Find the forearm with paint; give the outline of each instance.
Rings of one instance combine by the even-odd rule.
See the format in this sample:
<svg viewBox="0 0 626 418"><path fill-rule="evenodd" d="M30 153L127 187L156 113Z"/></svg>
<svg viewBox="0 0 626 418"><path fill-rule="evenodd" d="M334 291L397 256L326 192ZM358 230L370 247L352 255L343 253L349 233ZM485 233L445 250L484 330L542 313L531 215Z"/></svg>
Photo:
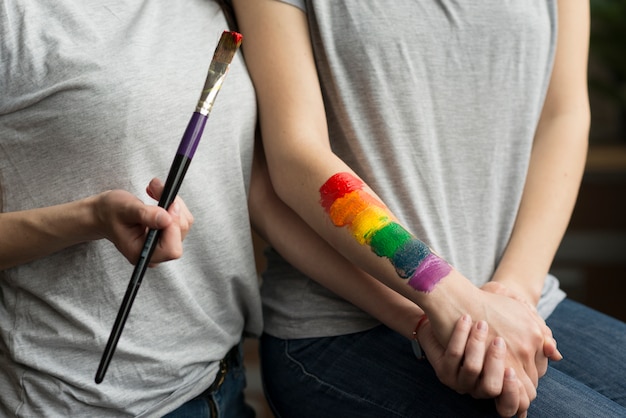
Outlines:
<svg viewBox="0 0 626 418"><path fill-rule="evenodd" d="M360 244L369 246L376 255L389 259L396 271L399 277L408 280L408 285L414 289L423 292L431 292L440 280L449 274L452 268L447 262L432 252L428 246L408 232L403 226L393 220L393 216L382 202L363 189L364 183L352 174L343 172L335 174L320 188L321 204L328 214L334 225L338 227L347 227L353 236Z"/></svg>

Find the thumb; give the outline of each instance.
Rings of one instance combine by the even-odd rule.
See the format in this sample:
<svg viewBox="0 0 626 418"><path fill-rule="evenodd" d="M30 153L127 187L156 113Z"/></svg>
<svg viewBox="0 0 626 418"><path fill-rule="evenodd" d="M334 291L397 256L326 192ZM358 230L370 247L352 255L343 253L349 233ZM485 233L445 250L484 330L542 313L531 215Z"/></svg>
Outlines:
<svg viewBox="0 0 626 418"><path fill-rule="evenodd" d="M170 225L172 221L171 215L164 209L158 206L144 206L142 210L140 210L139 215L139 222L143 225L151 229L162 229Z"/></svg>
<svg viewBox="0 0 626 418"><path fill-rule="evenodd" d="M551 360L555 361L559 361L563 359L562 353L558 350L556 340L550 337L545 338L543 347L544 355Z"/></svg>
<svg viewBox="0 0 626 418"><path fill-rule="evenodd" d="M557 343L554 337L551 329L544 323L543 327L544 341L543 348L543 352L544 356L554 361L559 361L563 359L563 356L557 347Z"/></svg>

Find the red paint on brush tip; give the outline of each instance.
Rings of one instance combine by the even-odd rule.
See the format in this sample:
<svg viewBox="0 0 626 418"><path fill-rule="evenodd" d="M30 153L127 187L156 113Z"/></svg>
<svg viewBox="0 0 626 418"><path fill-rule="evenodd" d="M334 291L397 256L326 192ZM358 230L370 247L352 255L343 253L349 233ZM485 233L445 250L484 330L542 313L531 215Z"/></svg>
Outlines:
<svg viewBox="0 0 626 418"><path fill-rule="evenodd" d="M232 31L228 33L230 33L235 43L238 45L242 42L243 37L240 33Z"/></svg>

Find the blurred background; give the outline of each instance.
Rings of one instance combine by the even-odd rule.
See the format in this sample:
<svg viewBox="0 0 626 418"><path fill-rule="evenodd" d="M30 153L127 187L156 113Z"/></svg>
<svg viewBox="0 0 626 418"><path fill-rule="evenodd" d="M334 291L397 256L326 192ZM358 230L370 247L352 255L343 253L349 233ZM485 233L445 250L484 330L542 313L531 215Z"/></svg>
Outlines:
<svg viewBox="0 0 626 418"><path fill-rule="evenodd" d="M586 168L579 195L569 227L552 266L551 273L557 276L569 297L602 312L626 321L626 0L591 0L592 21L589 64L589 90L592 116L589 151ZM258 365L257 341L248 339L245 344L245 350L248 384L246 395L249 403L255 408L258 418L272 418L263 396ZM261 252L257 251L258 269L262 269L264 264ZM265 245L261 240L255 236L259 250Z"/></svg>

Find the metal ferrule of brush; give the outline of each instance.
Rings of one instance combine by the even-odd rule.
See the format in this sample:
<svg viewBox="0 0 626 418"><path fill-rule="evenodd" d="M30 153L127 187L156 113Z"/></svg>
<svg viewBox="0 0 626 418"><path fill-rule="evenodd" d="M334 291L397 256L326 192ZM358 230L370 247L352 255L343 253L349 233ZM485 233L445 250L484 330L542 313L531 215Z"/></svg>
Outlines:
<svg viewBox="0 0 626 418"><path fill-rule="evenodd" d="M217 95L220 90L226 75L229 65L222 63L214 63L209 70L206 81L195 111L207 117L211 111Z"/></svg>

